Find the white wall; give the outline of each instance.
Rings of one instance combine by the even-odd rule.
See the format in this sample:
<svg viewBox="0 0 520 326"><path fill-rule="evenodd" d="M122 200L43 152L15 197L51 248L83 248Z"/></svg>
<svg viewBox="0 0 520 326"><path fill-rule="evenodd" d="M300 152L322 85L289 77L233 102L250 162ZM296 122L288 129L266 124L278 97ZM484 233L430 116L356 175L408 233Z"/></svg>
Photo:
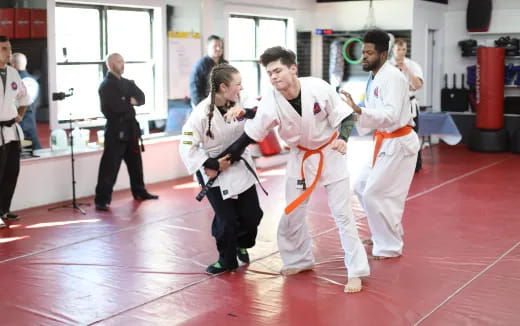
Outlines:
<svg viewBox="0 0 520 326"><path fill-rule="evenodd" d="M425 76L424 85L422 89L416 93L420 105L431 105L435 111L440 111L440 107L441 73L443 71L444 59L442 55L443 51L444 37L444 16L448 9L448 5L434 3L418 0L414 1L412 37L411 58L418 63L421 67ZM435 31L435 52L432 57L432 45L429 41L428 34L430 30ZM432 70L432 76L427 76L428 67L433 64L434 66Z"/></svg>
<svg viewBox="0 0 520 326"><path fill-rule="evenodd" d="M16 210L58 202L72 199L71 176L71 163L69 154L52 157L22 160L20 173L11 209ZM183 177L189 175L181 161L178 152L178 139L166 139L151 141L145 144L146 150L142 153L145 184L149 184ZM94 195L97 181L98 168L102 152L100 149L95 151L75 154L76 198ZM113 190L128 189L130 185L126 166L123 162L115 186Z"/></svg>
<svg viewBox="0 0 520 326"><path fill-rule="evenodd" d="M369 13L369 1L364 1L321 3L317 3L314 16L314 19L307 21L306 27L310 30L318 28L341 30L362 30L366 23ZM373 5L375 21L377 26L384 29L411 29L412 25L413 5L413 0L387 0L383 1L374 1Z"/></svg>
<svg viewBox="0 0 520 326"><path fill-rule="evenodd" d="M201 0L165 0L165 3L174 7L174 11L172 19L172 30L180 31L193 32L200 32L201 28Z"/></svg>
<svg viewBox="0 0 520 326"><path fill-rule="evenodd" d="M461 51L457 44L459 40L470 39L476 39L480 45L494 46L493 41L504 35L508 35L520 37L520 1L516 0L493 0L493 6L490 27L488 33L469 33L466 29L466 16L467 0L460 0L458 1L450 1L448 11L445 15L445 19L444 30L446 30L443 55L445 59L445 63L443 72L450 73L466 73L465 67L476 63L476 58L465 58L461 57Z"/></svg>

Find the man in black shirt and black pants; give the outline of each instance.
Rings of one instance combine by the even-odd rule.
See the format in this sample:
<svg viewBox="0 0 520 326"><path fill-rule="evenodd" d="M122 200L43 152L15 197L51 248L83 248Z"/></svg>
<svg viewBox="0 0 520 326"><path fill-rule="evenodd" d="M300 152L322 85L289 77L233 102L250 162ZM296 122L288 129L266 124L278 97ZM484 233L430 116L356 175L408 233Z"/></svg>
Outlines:
<svg viewBox="0 0 520 326"><path fill-rule="evenodd" d="M141 154L142 145L138 144L142 134L139 125L135 118L134 105L143 105L145 101L145 95L136 85L134 81L126 79L121 76L124 71L124 59L119 53L113 53L108 56L106 63L109 71L99 88L99 93L102 112L106 118L104 151L101 159L95 198L96 209L106 211L110 203L113 189L122 160L126 163L130 179L132 195L136 200L157 199L159 196L148 193L144 186L143 169Z"/></svg>

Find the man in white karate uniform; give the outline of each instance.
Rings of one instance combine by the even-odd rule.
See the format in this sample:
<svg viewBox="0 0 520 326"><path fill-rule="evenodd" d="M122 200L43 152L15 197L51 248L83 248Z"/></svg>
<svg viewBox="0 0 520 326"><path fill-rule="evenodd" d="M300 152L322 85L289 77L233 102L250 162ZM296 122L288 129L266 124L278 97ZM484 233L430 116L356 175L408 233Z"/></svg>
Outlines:
<svg viewBox="0 0 520 326"><path fill-rule="evenodd" d="M357 114L357 128L361 135L375 130L375 146L374 155L370 158L355 185L355 191L361 203L367 214L368 223L372 234L372 256L377 259L398 257L402 254L403 246L403 231L401 222L406 199L413 176L419 145L418 137L412 128L414 125L408 93L408 83L401 72L387 61L389 38L388 34L381 30L370 30L364 35L363 56L362 66L364 71L371 71L367 85L365 97L365 108L360 108L354 103L349 93L342 91L345 96L347 104L351 106Z"/></svg>
<svg viewBox="0 0 520 326"><path fill-rule="evenodd" d="M419 127L418 123L419 117L419 107L418 100L416 96L417 91L422 88L424 79L422 70L419 64L412 60L406 57L407 49L407 42L403 39L399 38L395 40L392 51L393 55L389 62L400 70L407 81L409 85L409 97L411 106L411 110L415 125L414 129L417 133ZM419 148L415 172L419 172L422 168L421 150Z"/></svg>
<svg viewBox="0 0 520 326"><path fill-rule="evenodd" d="M14 68L8 65L12 53L10 41L6 36L0 35L0 228L7 227L2 219L15 220L19 218L18 215L10 211L10 207L16 186L20 169L20 158L21 142L24 137L22 129L19 124L23 117L30 100L25 87L19 74Z"/></svg>
<svg viewBox="0 0 520 326"><path fill-rule="evenodd" d="M281 274L289 275L313 268L315 263L312 247L312 240L306 224L306 215L309 196L317 184L324 185L328 198L328 204L339 230L341 243L345 253L344 261L348 271L348 281L345 287L345 292L357 292L361 290L361 277L370 275L367 256L358 234L355 221L352 214L346 153L346 144L354 123L352 111L341 99L332 86L320 79L312 77L298 78L297 74L296 55L291 51L281 47L268 48L259 58L266 70L273 88L269 88L262 96L255 118L246 122L244 135L237 142L241 148L253 141L260 142L274 126L278 126L279 136L290 146L290 151L286 175L286 201L288 205L280 221L278 231L278 245L283 263ZM235 118L244 112L230 111L226 117Z"/></svg>

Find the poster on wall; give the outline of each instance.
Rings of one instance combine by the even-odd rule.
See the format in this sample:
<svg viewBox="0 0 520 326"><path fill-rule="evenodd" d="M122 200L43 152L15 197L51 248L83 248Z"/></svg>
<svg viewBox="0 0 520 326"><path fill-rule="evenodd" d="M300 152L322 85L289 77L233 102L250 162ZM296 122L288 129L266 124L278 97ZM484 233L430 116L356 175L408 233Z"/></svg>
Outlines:
<svg viewBox="0 0 520 326"><path fill-rule="evenodd" d="M189 78L192 68L196 62L201 56L201 52L200 33L170 31L168 34L168 61L169 71L168 75L169 85L168 99L183 99L189 97Z"/></svg>

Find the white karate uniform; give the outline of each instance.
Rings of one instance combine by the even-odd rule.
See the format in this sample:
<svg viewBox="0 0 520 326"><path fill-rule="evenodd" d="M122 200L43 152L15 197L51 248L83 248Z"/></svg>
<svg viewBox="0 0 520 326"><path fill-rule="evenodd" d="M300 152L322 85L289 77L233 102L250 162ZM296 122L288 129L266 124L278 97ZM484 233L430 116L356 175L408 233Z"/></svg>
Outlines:
<svg viewBox="0 0 520 326"><path fill-rule="evenodd" d="M413 118L417 117L419 107L418 100L416 97L416 90L413 86L410 80L409 74L405 72L402 72L409 86L409 95ZM404 59L404 63L413 75L418 78L424 81L424 77L423 72L419 64L409 58L405 57ZM391 65L396 66L396 61L394 56L389 61Z"/></svg>
<svg viewBox="0 0 520 326"><path fill-rule="evenodd" d="M366 212L373 242L373 256L395 257L402 254L403 244L402 238L403 232L401 223L405 202L413 176L419 147L419 140L417 134L413 131L407 135L394 138L384 138L375 164L372 168L372 156L368 158L366 165L355 184L355 191ZM365 97L365 106L358 118L356 126L361 135L375 129L386 132L392 132L405 126L413 126L413 121L408 94L408 83L399 70L387 62L380 69L374 77L371 72L367 86Z"/></svg>
<svg viewBox="0 0 520 326"><path fill-rule="evenodd" d="M332 86L320 79L311 77L299 78L301 89L301 100L302 116L300 116L287 100L275 88L269 88L260 101L255 118L246 122L245 131L249 137L258 142L262 140L273 127L278 126L279 135L290 148L286 174L286 202L290 203L302 193L302 189L297 189L297 180L301 178L300 172L304 151L298 149L297 145L310 149L315 149L328 142L343 120L353 112L340 98ZM341 241L345 254L345 263L350 277L368 276L370 271L365 250L359 238L350 203L349 178L346 155L341 154L327 146L322 150L324 158L323 170L318 183L325 186L328 196L328 203L340 233ZM307 200L288 215L283 214L278 227L278 244L283 262L283 269L307 267L315 263L312 252L312 240L308 232L305 219ZM307 187L311 184L317 172L319 161L319 155L311 155L305 162L304 168Z"/></svg>
<svg viewBox="0 0 520 326"><path fill-rule="evenodd" d="M210 98L208 97L196 106L182 129L182 137L179 147L180 155L190 174L194 174L197 170L201 171L205 184L209 179L204 173L203 163L209 158L215 158L226 149L243 134L244 128L245 120L227 123L219 110L215 107L211 124L211 130L214 137L212 138L206 135L208 127L208 119L207 115L209 111ZM256 180L254 176L247 168L244 162L241 160L234 163L228 168L221 172L219 176L211 187L220 187L221 194L224 200L235 197L248 189L255 184ZM255 168L254 163L247 148L242 156L254 170Z"/></svg>
<svg viewBox="0 0 520 326"><path fill-rule="evenodd" d="M7 66L7 72L6 81L5 86L0 79L0 121L10 121L18 116L17 108L21 106L26 106L30 104L30 98L22 81L17 71L10 66ZM12 141L24 140L23 130L17 122L10 127L4 127L1 129L3 134L5 144L6 144ZM1 141L0 137L0 146L2 146Z"/></svg>

